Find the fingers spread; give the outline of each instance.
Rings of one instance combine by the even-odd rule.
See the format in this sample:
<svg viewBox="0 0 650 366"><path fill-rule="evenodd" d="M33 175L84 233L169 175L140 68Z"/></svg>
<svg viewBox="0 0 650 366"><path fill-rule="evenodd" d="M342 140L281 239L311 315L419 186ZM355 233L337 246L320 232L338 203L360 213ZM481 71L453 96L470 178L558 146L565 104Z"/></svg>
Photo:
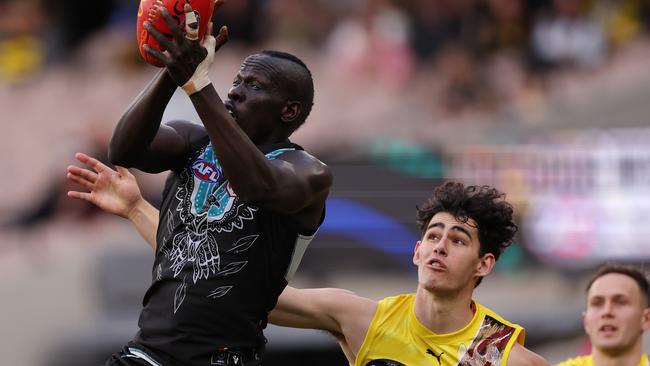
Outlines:
<svg viewBox="0 0 650 366"><path fill-rule="evenodd" d="M89 166L95 170L96 172L101 173L105 171L110 171L111 169L107 166L95 158L85 154L81 153L78 153L75 155L79 161Z"/></svg>
<svg viewBox="0 0 650 366"><path fill-rule="evenodd" d="M163 48L168 49L172 48L173 44L170 40L154 27L151 23L147 21L147 22L144 23L144 27L160 44Z"/></svg>
<svg viewBox="0 0 650 366"><path fill-rule="evenodd" d="M85 188L91 191L94 187L94 183L89 181L81 176L70 173L66 174L67 179L79 184Z"/></svg>
<svg viewBox="0 0 650 366"><path fill-rule="evenodd" d="M88 201L92 202L92 197L90 193L74 191L68 191L67 193L68 197L85 200Z"/></svg>
<svg viewBox="0 0 650 366"><path fill-rule="evenodd" d="M157 8L159 13L162 17L174 38L175 38L177 42L182 41L183 35L176 20L170 15L166 8L160 6ZM168 48L170 47L165 47Z"/></svg>

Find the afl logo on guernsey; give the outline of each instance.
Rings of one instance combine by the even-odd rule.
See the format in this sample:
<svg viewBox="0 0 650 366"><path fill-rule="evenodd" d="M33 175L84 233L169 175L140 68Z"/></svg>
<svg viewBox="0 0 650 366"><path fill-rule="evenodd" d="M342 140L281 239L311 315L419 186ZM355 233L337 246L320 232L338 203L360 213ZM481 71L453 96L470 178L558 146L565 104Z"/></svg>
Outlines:
<svg viewBox="0 0 650 366"><path fill-rule="evenodd" d="M215 167L211 162L202 159L195 161L192 165L192 171L195 176L201 180L206 182L213 183L218 183L221 176L220 170Z"/></svg>

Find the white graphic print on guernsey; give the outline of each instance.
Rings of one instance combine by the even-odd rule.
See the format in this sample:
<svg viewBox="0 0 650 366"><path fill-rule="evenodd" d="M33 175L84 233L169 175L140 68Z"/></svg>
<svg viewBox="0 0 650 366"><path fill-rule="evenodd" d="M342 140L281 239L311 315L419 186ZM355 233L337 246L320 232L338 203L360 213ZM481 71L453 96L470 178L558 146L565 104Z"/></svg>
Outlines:
<svg viewBox="0 0 650 366"><path fill-rule="evenodd" d="M174 302L174 314L183 303L188 285L195 284L201 279L205 280L211 276L227 276L241 271L248 262L242 261L230 263L222 263L219 248L215 233L230 232L242 229L245 221L253 220L258 209L245 203L239 199L222 173L220 165L209 144L190 166L192 172L185 170L179 174L180 183L174 197L179 201L176 210L185 225L185 230L174 235L171 241L171 248L160 248L170 261L169 268L177 279L188 262L192 264L193 272L190 284L186 282L188 276L183 276L183 281L176 290ZM250 249L259 235L249 235L239 239L228 251L236 254ZM206 297L216 299L226 295L233 286L222 286L212 290ZM172 235L174 226L172 213L167 212L167 237ZM266 155L267 159L273 159L283 153L295 149L280 149Z"/></svg>

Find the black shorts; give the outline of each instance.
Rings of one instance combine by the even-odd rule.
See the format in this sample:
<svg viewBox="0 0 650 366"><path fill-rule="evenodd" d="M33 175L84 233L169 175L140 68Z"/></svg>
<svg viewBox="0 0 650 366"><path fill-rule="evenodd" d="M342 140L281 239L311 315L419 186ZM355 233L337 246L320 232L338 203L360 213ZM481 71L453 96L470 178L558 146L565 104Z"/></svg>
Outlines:
<svg viewBox="0 0 650 366"><path fill-rule="evenodd" d="M141 349L130 344L124 347L120 352L113 354L104 366L169 366L158 361L151 355ZM211 364L215 365L232 366L261 366L261 352L254 350L231 350L225 349L218 354L214 355Z"/></svg>
<svg viewBox="0 0 650 366"><path fill-rule="evenodd" d="M152 356L146 353L140 349L132 346L125 346L120 352L113 354L110 358L106 363L105 366L163 366L161 362L156 361Z"/></svg>

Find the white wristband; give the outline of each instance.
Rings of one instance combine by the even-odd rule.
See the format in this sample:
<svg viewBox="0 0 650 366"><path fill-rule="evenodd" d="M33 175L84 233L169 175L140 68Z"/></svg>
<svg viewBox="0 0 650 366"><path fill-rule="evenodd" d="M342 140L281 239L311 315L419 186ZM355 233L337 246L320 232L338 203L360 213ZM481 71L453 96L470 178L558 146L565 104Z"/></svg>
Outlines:
<svg viewBox="0 0 650 366"><path fill-rule="evenodd" d="M197 67L191 78L181 87L187 94L189 96L201 90L211 83L209 76L209 70L214 58L216 43L215 37L211 35L206 35L202 44L202 45L208 52L206 57Z"/></svg>

